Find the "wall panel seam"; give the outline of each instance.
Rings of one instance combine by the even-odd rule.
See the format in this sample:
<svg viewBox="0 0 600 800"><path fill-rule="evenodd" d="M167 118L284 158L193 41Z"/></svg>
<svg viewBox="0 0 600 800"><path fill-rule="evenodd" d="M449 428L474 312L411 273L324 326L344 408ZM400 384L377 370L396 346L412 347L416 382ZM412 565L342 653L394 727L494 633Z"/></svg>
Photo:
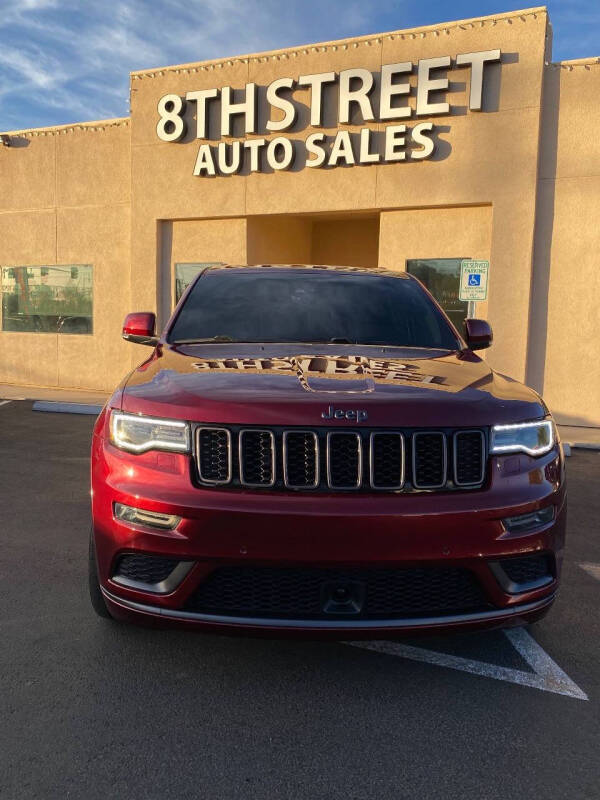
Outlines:
<svg viewBox="0 0 600 800"><path fill-rule="evenodd" d="M53 205L42 207L37 207L9 210L0 210L0 216L4 216L18 214L24 214L50 212L57 210L89 209L119 207L127 207L131 205L129 201L118 202L97 204L73 205Z"/></svg>

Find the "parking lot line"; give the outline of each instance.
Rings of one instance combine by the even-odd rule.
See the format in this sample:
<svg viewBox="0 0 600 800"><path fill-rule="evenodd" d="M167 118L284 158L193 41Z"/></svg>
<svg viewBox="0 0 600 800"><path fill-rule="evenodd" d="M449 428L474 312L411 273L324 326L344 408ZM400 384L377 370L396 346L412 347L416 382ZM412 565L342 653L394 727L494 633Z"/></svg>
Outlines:
<svg viewBox="0 0 600 800"><path fill-rule="evenodd" d="M600 581L600 564L596 564L590 563L584 562L586 563L580 563L579 566L590 575Z"/></svg>
<svg viewBox="0 0 600 800"><path fill-rule="evenodd" d="M0 400L0 406L2 406L11 403L9 402L13 402L10 400Z"/></svg>
<svg viewBox="0 0 600 800"><path fill-rule="evenodd" d="M587 700L587 694L580 689L523 627L504 630L506 636L521 656L544 682L543 688L548 691L552 691Z"/></svg>
<svg viewBox="0 0 600 800"><path fill-rule="evenodd" d="M363 642L347 642L349 645L385 654L466 672L480 676L508 682L588 701L588 695L577 686L530 635L524 628L517 628L503 631L511 644L534 671L532 673L505 667L491 663L457 656L401 643L381 641Z"/></svg>

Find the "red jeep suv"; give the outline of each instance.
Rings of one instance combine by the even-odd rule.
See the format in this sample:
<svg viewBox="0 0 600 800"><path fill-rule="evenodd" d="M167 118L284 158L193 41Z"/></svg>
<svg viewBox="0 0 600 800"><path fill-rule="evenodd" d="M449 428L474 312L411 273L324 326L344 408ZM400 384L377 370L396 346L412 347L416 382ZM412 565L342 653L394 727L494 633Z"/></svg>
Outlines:
<svg viewBox="0 0 600 800"><path fill-rule="evenodd" d="M222 266L205 269L186 290L160 338L155 336L153 313L129 314L122 336L153 347L150 356L123 380L96 421L92 450L92 527L90 547L90 592L97 613L123 620L218 631L246 631L333 637L386 638L409 632L518 625L535 620L550 608L557 590L566 523L564 458L554 422L541 398L533 390L492 370L474 351L490 346L493 334L486 322L468 318L462 337L419 281L405 273L342 267L264 265L250 267Z"/></svg>

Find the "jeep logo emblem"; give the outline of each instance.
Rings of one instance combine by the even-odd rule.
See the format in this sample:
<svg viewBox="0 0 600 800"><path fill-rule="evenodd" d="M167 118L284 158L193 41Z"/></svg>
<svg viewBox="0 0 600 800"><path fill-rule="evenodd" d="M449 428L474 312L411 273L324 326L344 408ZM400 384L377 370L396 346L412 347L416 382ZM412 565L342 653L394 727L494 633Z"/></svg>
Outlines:
<svg viewBox="0 0 600 800"><path fill-rule="evenodd" d="M322 418L326 420L337 419L344 419L359 422L367 421L368 415L366 410L348 410L336 409L330 405L326 411L322 412Z"/></svg>

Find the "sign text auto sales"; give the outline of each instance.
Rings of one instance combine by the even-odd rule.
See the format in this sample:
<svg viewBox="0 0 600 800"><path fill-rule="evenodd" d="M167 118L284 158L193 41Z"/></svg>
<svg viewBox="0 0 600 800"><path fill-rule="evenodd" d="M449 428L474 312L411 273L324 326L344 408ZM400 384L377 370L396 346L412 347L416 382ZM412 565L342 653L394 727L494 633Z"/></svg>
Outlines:
<svg viewBox="0 0 600 800"><path fill-rule="evenodd" d="M194 176L209 176L268 171L288 170L302 157L301 165L310 168L429 159L435 151L435 124L418 118L451 114L451 107L446 97L449 87L448 71L454 67L470 69L469 110L481 111L485 66L501 59L500 49L418 60L418 65L408 62L382 65L379 81L371 71L359 68L276 79L266 87L267 118L265 134L278 134L270 139L259 135L258 110L259 87L251 82L235 94L230 86L186 92L185 97L173 93L164 95L158 102L157 136L164 142L178 142L186 136L195 119L195 138L201 140L193 169ZM380 133L367 126L353 130L338 129L335 135L313 130L306 138L289 138L281 133L297 129L301 110L306 116L303 127L323 128L381 122L386 123ZM234 120L238 120L248 138L210 144L207 139L232 137ZM308 92L307 105L302 105L294 95L299 90ZM409 77L416 73L416 83L412 87ZM409 95L414 95L414 103L408 104Z"/></svg>

